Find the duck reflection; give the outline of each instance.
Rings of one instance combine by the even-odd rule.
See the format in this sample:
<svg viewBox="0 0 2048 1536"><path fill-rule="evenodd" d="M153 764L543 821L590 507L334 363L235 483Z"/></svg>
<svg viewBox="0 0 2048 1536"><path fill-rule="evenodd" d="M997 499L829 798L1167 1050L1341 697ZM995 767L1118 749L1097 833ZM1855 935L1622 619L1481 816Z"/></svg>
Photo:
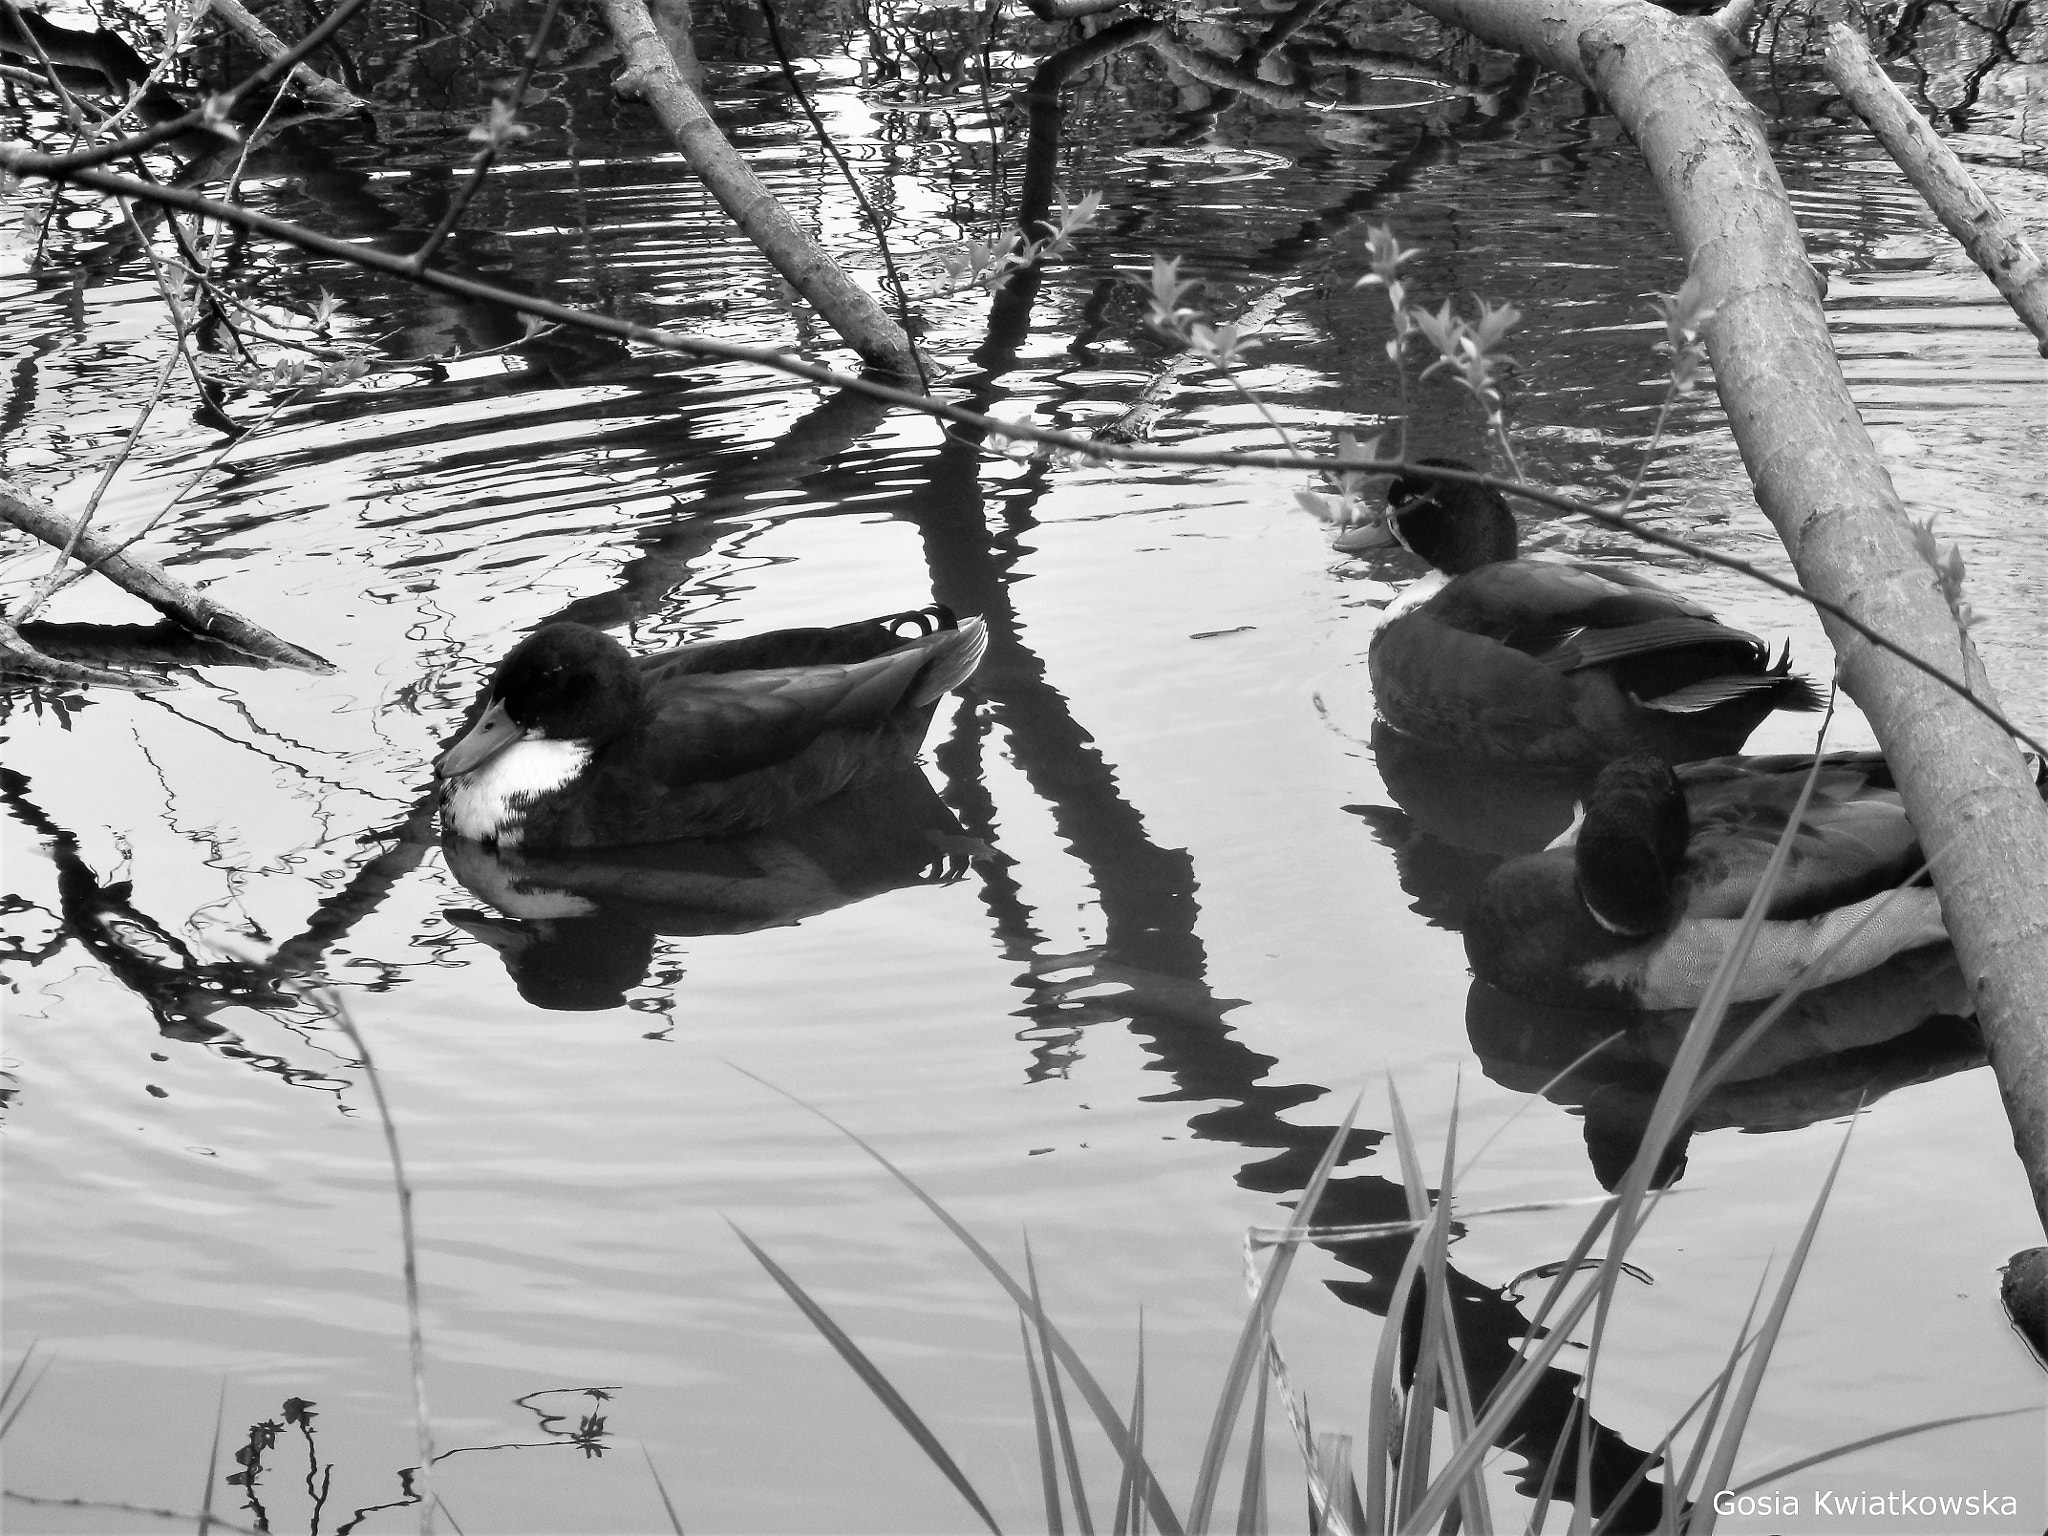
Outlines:
<svg viewBox="0 0 2048 1536"><path fill-rule="evenodd" d="M969 839L921 772L910 771L855 788L753 834L713 840L686 839L614 849L522 854L455 838L443 842L449 868L461 884L502 915L450 910L447 919L498 952L523 999L546 1010L581 1011L618 1007L647 974L658 938L745 932L788 924L892 889L957 881L987 846Z"/></svg>
<svg viewBox="0 0 2048 1536"><path fill-rule="evenodd" d="M1986 1059L1964 976L1951 949L1941 946L1912 951L1875 969L1804 994L1728 1067L1727 1075L1702 1101L1668 1152L1657 1182L1668 1185L1684 1172L1686 1143L1693 1134L1727 1127L1753 1133L1790 1130L1848 1114L1898 1088L1979 1066ZM1475 980L1467 1004L1468 1037L1488 1077L1514 1091L1536 1093L1583 1114L1589 1159L1601 1185L1611 1190L1634 1158L1661 1086L1691 1020L1689 1010L1642 1013L1530 1003ZM1734 1005L1715 1042L1712 1062L1770 1005L1762 1002Z"/></svg>
<svg viewBox="0 0 2048 1536"><path fill-rule="evenodd" d="M1377 839L1394 853L1399 881L1419 914L1450 931L1462 931L1466 913L1486 877L1507 858L1542 850L1570 827L1577 806L1593 779L1588 774L1528 769L1431 746L1375 720L1370 738L1375 763L1394 806L1346 806L1369 823Z"/></svg>

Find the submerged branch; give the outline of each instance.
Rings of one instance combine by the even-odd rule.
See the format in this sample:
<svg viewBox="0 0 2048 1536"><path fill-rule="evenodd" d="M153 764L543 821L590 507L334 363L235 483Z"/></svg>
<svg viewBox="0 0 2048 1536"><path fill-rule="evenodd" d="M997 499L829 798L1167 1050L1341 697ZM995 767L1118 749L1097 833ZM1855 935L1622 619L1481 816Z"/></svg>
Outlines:
<svg viewBox="0 0 2048 1536"><path fill-rule="evenodd" d="M146 603L198 633L218 640L273 664L313 672L332 672L332 664L217 604L169 574L152 560L130 553L116 539L89 531L79 535L77 526L0 475L0 519L61 550L73 545L75 557Z"/></svg>

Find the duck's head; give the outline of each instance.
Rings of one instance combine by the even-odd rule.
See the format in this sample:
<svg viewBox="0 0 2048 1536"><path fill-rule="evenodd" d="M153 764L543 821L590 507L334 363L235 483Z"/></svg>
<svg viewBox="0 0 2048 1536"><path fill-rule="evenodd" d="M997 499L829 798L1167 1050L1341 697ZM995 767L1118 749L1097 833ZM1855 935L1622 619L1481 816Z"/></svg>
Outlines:
<svg viewBox="0 0 2048 1536"><path fill-rule="evenodd" d="M586 625L565 622L547 625L522 640L505 656L494 675L483 714L435 764L436 778L446 781L474 772L521 742L574 743L587 753L629 728L642 704L642 685L629 653L608 635Z"/></svg>
<svg viewBox="0 0 2048 1536"><path fill-rule="evenodd" d="M1614 762L1601 771L1587 795L1574 846L1575 868L1580 897L1594 920L1612 934L1644 938L1665 928L1674 916L1674 886L1683 866L1690 837L1690 819L1682 789L1670 767L1653 755L1641 754Z"/></svg>
<svg viewBox="0 0 2048 1536"><path fill-rule="evenodd" d="M1404 474L1389 487L1381 544L1398 543L1439 570L1454 576L1491 564L1515 559L1518 547L1515 520L1504 498L1489 488ZM1471 464L1452 458L1424 458L1419 464L1472 472ZM1348 549L1368 548L1354 537Z"/></svg>

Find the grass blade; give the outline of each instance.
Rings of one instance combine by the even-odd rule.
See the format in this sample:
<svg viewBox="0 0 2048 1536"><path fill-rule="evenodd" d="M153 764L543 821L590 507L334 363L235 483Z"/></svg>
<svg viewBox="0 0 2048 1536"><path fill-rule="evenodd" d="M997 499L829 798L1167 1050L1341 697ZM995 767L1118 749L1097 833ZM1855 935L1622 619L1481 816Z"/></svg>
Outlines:
<svg viewBox="0 0 2048 1536"><path fill-rule="evenodd" d="M1082 1536L1094 1536L1094 1529L1069 1416L1066 1408L1056 1360L1035 1268L1035 1264L1027 1233L1025 1249L1033 1317L1039 1332L1040 1354L1044 1362L1050 1400L1078 1525Z"/></svg>
<svg viewBox="0 0 2048 1536"><path fill-rule="evenodd" d="M1879 1433L1835 1446L1772 1469L1727 1491L1738 1495L1776 1482L1797 1472L1872 1446L1954 1425L2043 1412L2043 1405L2032 1404L2003 1410L1993 1410L1934 1419Z"/></svg>
<svg viewBox="0 0 2048 1536"><path fill-rule="evenodd" d="M1443 1300L1439 1313L1440 1343L1445 1406L1452 1443L1460 1446L1470 1439L1474 1423L1473 1403L1457 1331L1455 1312L1446 1276L1442 1286ZM1457 1509L1462 1527L1477 1536L1493 1536L1492 1514L1483 1479L1476 1470L1462 1485ZM1438 1203L1447 1213L1442 1227L1448 1243L1449 1212L1454 1208L1453 1193L1459 1112L1458 1100L1454 1098L1447 1131ZM1447 1250L1443 1261L1448 1271Z"/></svg>
<svg viewBox="0 0 2048 1536"><path fill-rule="evenodd" d="M1394 1381L1408 1311L1427 1248L1427 1222L1417 1227L1396 1278L1377 1349L1371 1380L1368 1419L1369 1445L1363 1527L1366 1536L1381 1536L1392 1527L1392 1494L1390 1468L1398 1472L1405 1394L1397 1392ZM1404 1190L1408 1174L1419 1184L1419 1165L1413 1157L1412 1139L1397 1094L1389 1082L1393 1135L1403 1163Z"/></svg>
<svg viewBox="0 0 2048 1536"><path fill-rule="evenodd" d="M205 1536L213 1522L212 1510L214 1491L225 1411L226 1379L223 1375L218 1398L216 1416L201 1502L196 1524L197 1536Z"/></svg>
<svg viewBox="0 0 2048 1536"><path fill-rule="evenodd" d="M644 1457L661 1499L674 1536L686 1536L676 1510L649 1452L643 1443L642 1449Z"/></svg>
<svg viewBox="0 0 2048 1536"><path fill-rule="evenodd" d="M1270 1371L1262 1370L1259 1374L1257 1394L1255 1398L1236 1525L1237 1536L1263 1536L1266 1530L1265 1439Z"/></svg>
<svg viewBox="0 0 2048 1536"><path fill-rule="evenodd" d="M1412 1517L1428 1485L1441 1364L1439 1347L1447 1249L1445 1207L1439 1204L1437 1216L1425 1227L1421 1240L1424 1246L1420 1269L1423 1309L1413 1376L1408 1386L1395 1499L1394 1528L1407 1529L1414 1525Z"/></svg>
<svg viewBox="0 0 2048 1536"><path fill-rule="evenodd" d="M40 1340L32 1340L22 1358L9 1376L4 1388L0 1388L0 1410L5 1410L5 1419L0 1421L0 1441L4 1438L17 1418L27 1405L53 1361L46 1359L23 1387L20 1383Z"/></svg>
<svg viewBox="0 0 2048 1536"><path fill-rule="evenodd" d="M917 1443L996 1536L1001 1532L991 1513L945 1449L904 1398L851 1339L810 1296L745 1233L728 1219L728 1223L751 1253Z"/></svg>
<svg viewBox="0 0 2048 1536"><path fill-rule="evenodd" d="M1745 1426L1806 1259L1855 1128L1852 1116L1763 1322L1746 1373L1728 1409L1727 1422L1721 1434L1701 1485L1702 1499L1695 1506L1689 1526L1703 1536L1711 1536L1717 1513L1712 1495L1726 1486Z"/></svg>
<svg viewBox="0 0 2048 1536"><path fill-rule="evenodd" d="M1586 1410L1581 1398L1573 1397L1567 1408L1565 1421L1555 1439L1539 1485L1527 1531L1533 1536L1542 1530L1562 1466L1566 1449L1571 1443L1576 1419Z"/></svg>
<svg viewBox="0 0 2048 1536"><path fill-rule="evenodd" d="M1295 1210L1286 1241L1277 1247L1266 1269L1228 1369L1198 1471L1196 1487L1188 1508L1189 1536L1205 1536L1231 1434L1252 1370L1266 1349L1271 1317L1299 1246L1312 1222L1314 1210L1345 1146L1363 1097L1354 1101L1319 1160Z"/></svg>
<svg viewBox="0 0 2048 1536"><path fill-rule="evenodd" d="M1409 1528L1414 1510L1428 1484L1440 1366L1439 1349L1448 1238L1449 1190L1441 1190L1433 1206L1424 1181L1417 1146L1396 1088L1389 1082L1390 1106L1405 1195L1412 1216L1425 1221L1417 1239L1421 1249L1418 1271L1422 1292L1422 1310L1412 1376L1407 1384L1397 1476L1394 1483L1393 1528ZM1407 1334L1408 1312L1400 1315L1401 1332Z"/></svg>
<svg viewBox="0 0 2048 1536"><path fill-rule="evenodd" d="M436 1457L426 1385L425 1354L416 1233L413 1215L414 1193L406 1172L396 1124L370 1049L339 991L328 987L310 987L305 995L328 1014L346 1036L362 1066L379 1118L398 1209L403 1280L414 1405L418 1467L416 1487L423 1536L431 1536L434 1503L432 1481Z"/></svg>
<svg viewBox="0 0 2048 1536"><path fill-rule="evenodd" d="M1568 1528L1568 1536L1590 1536L1593 1495L1591 1484L1592 1444L1590 1403L1587 1411L1577 1416L1577 1439L1576 1493Z"/></svg>
<svg viewBox="0 0 2048 1536"><path fill-rule="evenodd" d="M1125 1454L1113 1527L1116 1536L1134 1536L1143 1521L1143 1503L1141 1492L1144 1476L1142 1455L1145 1400L1145 1349L1142 1311L1140 1315L1137 1366L1129 1423L1131 1427Z"/></svg>
<svg viewBox="0 0 2048 1536"><path fill-rule="evenodd" d="M1020 1313L1017 1321L1029 1385L1047 1525L1050 1536L1064 1536L1058 1474L1045 1398L1040 1381L1038 1363L1025 1317Z"/></svg>
<svg viewBox="0 0 2048 1536"><path fill-rule="evenodd" d="M1761 1274L1726 1364L1713 1386L1713 1400L1704 1418L1678 1483L1678 1494L1681 1502L1688 1497L1708 1448L1713 1442L1715 1426L1719 1423L1727 1393L1736 1378L1737 1365L1742 1355L1754 1341L1750 1326L1762 1297L1766 1276Z"/></svg>
<svg viewBox="0 0 2048 1536"><path fill-rule="evenodd" d="M985 1246L927 1192L871 1144L830 1115L758 1075L729 1062L734 1069L819 1118L853 1142L925 1206L983 1266L1020 1308L1029 1308L1029 1293ZM1121 1460L1129 1461L1132 1437L1108 1396L1073 1346L1049 1319L1044 1324L1061 1364L1065 1367ZM1145 1500L1162 1536L1183 1536L1183 1527L1141 1454L1137 1460Z"/></svg>

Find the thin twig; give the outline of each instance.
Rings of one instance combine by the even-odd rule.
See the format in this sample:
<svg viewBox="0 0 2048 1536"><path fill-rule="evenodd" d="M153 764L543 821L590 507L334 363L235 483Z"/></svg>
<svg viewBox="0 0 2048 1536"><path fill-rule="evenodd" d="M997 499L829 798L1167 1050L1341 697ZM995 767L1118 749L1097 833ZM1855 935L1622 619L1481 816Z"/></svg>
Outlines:
<svg viewBox="0 0 2048 1536"><path fill-rule="evenodd" d="M202 1517L193 1511L141 1505L117 1501L93 1500L74 1497L65 1498L31 1495L9 1488L0 1490L0 1496L26 1504L59 1508L112 1510L187 1523L198 1521ZM255 1528L230 1521L217 1515L205 1516L212 1527L251 1536L262 1536Z"/></svg>
<svg viewBox="0 0 2048 1536"><path fill-rule="evenodd" d="M472 159L472 175L459 189L446 212L411 258L417 269L424 270L449 237L474 199L496 161L500 146L500 135L487 131L481 151ZM521 71L509 94L509 111L515 114L524 103L528 87L542 54L546 38L558 14L561 0L549 0L547 8L534 31L523 61Z"/></svg>
<svg viewBox="0 0 2048 1536"><path fill-rule="evenodd" d="M67 123L77 132L85 131L86 117L61 79L57 67L48 54L41 40L23 18L23 12L15 0L4 0L7 9L16 19L16 29L29 43L43 69L45 82L58 98Z"/></svg>
<svg viewBox="0 0 2048 1536"><path fill-rule="evenodd" d="M899 321L910 344L911 354L921 386L929 393L931 384L924 358L916 343L908 296L893 257L883 220L864 192L847 161L821 119L799 79L784 43L772 0L758 0L771 44L778 58L785 79L821 144L836 164L877 241L888 285L897 305Z"/></svg>
<svg viewBox="0 0 2048 1536"><path fill-rule="evenodd" d="M182 116L105 145L93 147L59 157L68 171L96 167L143 151L199 128L218 133L216 126L244 96L283 77L339 30L368 0L340 0L333 10L295 45L225 91L210 98L202 107Z"/></svg>
<svg viewBox="0 0 2048 1536"><path fill-rule="evenodd" d="M431 1536L434 1501L431 1484L435 1456L425 1381L425 1358L417 1266L417 1247L413 1216L413 1192L406 1175L395 1124L367 1043L355 1024L341 995L329 987L310 987L306 995L330 1015L347 1036L360 1061L376 1105L385 1140L400 1217L403 1274L409 1330L409 1342L414 1393L419 1464L417 1490L422 1536Z"/></svg>
<svg viewBox="0 0 2048 1536"><path fill-rule="evenodd" d="M166 356L156 380L121 446L103 470L83 509L73 524L68 540L61 548L50 569L19 602L9 616L10 623L16 627L32 618L58 588L60 577L85 535L97 509L114 476L132 453L146 423L167 387L181 353L175 350Z"/></svg>

